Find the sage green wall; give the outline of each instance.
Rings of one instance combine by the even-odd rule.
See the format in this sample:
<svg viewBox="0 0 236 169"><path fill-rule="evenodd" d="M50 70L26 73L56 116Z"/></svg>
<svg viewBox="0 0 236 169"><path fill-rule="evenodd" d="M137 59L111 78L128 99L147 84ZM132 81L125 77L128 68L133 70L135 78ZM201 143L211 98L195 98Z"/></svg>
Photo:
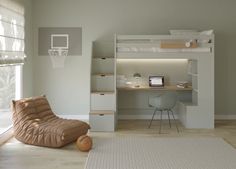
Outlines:
<svg viewBox="0 0 236 169"><path fill-rule="evenodd" d="M33 46L32 25L32 1L30 0L20 0L24 3L25 9L25 48L27 59L23 67L23 97L31 97L33 94Z"/></svg>
<svg viewBox="0 0 236 169"><path fill-rule="evenodd" d="M197 29L201 30L210 29L214 29L216 36L215 76L216 104L216 114L227 115L236 115L234 99L236 92L236 77L234 73L236 69L235 65L236 61L235 51L236 19L236 10L235 12L236 1L232 0L227 0L223 1L219 0L152 0L33 0L33 22L34 44L34 95L47 94L50 102L52 103L54 109L60 114L87 114L89 109L90 74L91 50L91 46L90 42L96 40L112 40L115 33L120 34L167 34L169 29ZM37 56L37 32L39 27L83 27L83 52L82 56L73 56L67 58L65 68L63 69L52 69L49 57Z"/></svg>

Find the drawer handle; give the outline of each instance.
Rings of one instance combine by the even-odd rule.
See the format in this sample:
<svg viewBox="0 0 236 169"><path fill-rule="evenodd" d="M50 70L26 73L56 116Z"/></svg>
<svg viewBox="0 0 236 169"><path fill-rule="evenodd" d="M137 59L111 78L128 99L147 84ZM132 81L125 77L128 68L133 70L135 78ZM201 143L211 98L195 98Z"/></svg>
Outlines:
<svg viewBox="0 0 236 169"><path fill-rule="evenodd" d="M99 75L102 77L103 77L107 76L104 74Z"/></svg>
<svg viewBox="0 0 236 169"><path fill-rule="evenodd" d="M104 114L99 114L99 116L104 116Z"/></svg>
<svg viewBox="0 0 236 169"><path fill-rule="evenodd" d="M104 60L107 58L104 57L100 59Z"/></svg>
<svg viewBox="0 0 236 169"><path fill-rule="evenodd" d="M100 93L100 95L106 95L104 93Z"/></svg>

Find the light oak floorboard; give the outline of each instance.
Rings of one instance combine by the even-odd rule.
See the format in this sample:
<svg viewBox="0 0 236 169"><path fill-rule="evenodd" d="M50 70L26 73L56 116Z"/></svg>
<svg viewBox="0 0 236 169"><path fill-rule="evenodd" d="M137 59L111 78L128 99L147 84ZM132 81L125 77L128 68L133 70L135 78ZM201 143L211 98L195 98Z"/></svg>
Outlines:
<svg viewBox="0 0 236 169"><path fill-rule="evenodd" d="M13 138L7 143L0 147L0 169L83 169L85 165L88 153L84 152L81 152L76 149L75 143L73 143L60 149L56 149L39 147L22 144ZM159 126L159 121L154 121L152 126L149 130L148 127L149 121L145 120L123 120L118 123L117 131L105 133L106 132L90 132L89 135L95 139L97 138L116 137L129 137L133 136L148 137L222 137L227 142L236 148L236 120L224 120L216 121L215 126L217 127L214 129L185 129L179 123L178 125L180 129L180 133L177 133L176 129L172 121L172 128L170 129L166 120L163 126L162 134L158 134Z"/></svg>

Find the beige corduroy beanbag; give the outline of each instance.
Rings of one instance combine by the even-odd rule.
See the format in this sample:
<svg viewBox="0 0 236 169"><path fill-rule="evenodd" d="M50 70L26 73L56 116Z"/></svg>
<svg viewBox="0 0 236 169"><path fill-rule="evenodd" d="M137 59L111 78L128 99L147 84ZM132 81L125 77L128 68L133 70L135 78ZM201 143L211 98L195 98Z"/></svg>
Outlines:
<svg viewBox="0 0 236 169"><path fill-rule="evenodd" d="M45 96L41 96L39 97L29 98L13 101L12 105L13 113L13 120L14 134L16 139L24 143L33 145L49 147L61 147L76 140L78 137L87 133L90 126L86 123L79 120L73 120L63 119L58 117L53 113L47 100Z"/></svg>

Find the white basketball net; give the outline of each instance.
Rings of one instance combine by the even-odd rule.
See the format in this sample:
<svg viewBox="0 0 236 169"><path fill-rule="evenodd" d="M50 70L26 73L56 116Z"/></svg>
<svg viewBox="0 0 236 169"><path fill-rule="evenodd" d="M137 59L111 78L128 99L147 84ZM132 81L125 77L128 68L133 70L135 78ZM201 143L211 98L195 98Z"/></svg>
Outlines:
<svg viewBox="0 0 236 169"><path fill-rule="evenodd" d="M66 49L49 49L48 52L50 56L53 68L62 68L64 67L66 56L67 58L68 50Z"/></svg>

